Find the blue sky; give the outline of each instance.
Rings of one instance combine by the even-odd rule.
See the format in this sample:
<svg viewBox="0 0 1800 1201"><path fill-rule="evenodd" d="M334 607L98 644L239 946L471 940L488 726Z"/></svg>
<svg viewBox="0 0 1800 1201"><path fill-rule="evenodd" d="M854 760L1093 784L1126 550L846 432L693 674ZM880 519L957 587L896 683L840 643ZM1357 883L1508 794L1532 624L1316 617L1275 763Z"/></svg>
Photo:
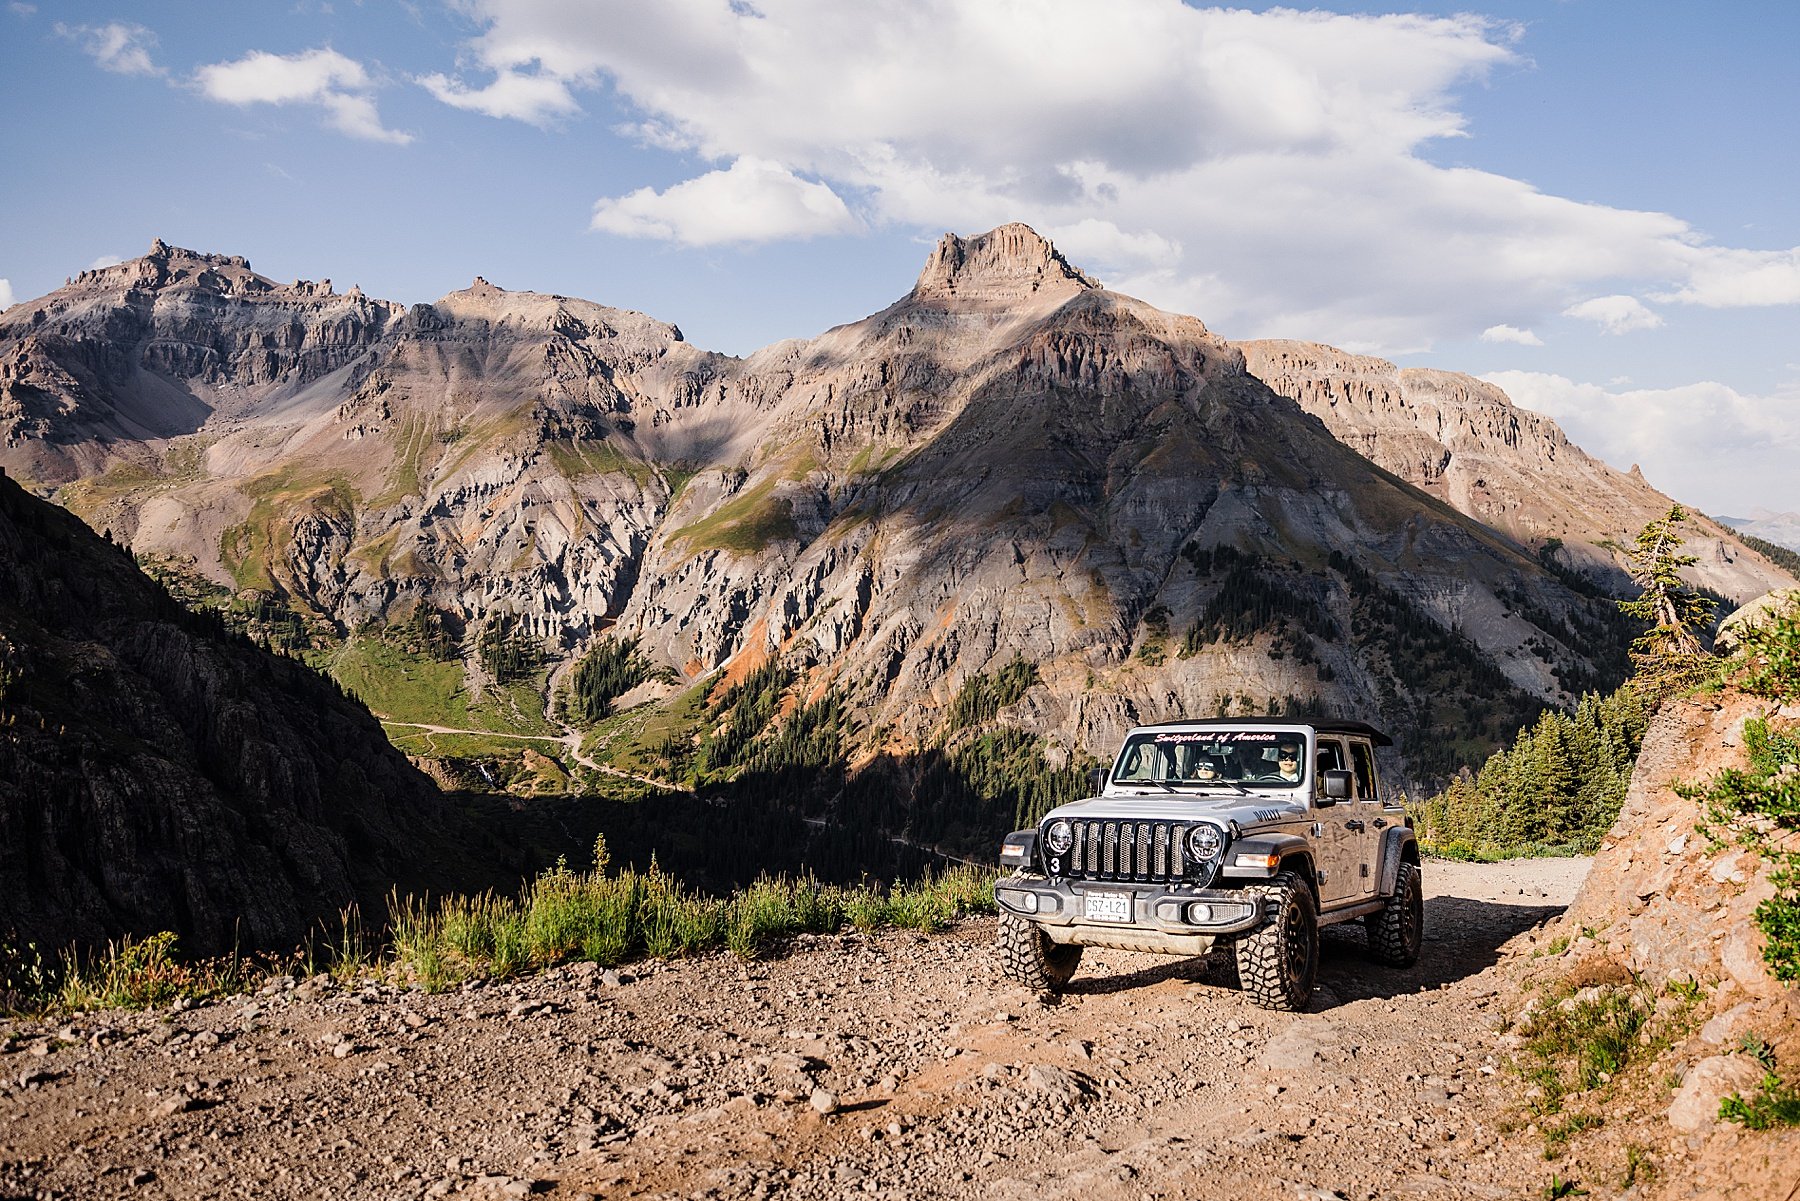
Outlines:
<svg viewBox="0 0 1800 1201"><path fill-rule="evenodd" d="M864 316L904 293L937 235L1027 220L1108 285L1199 318L1225 337L1291 336L1494 379L1519 402L1550 413L1588 450L1713 514L1800 510L1792 466L1800 449L1800 70L1800 6L1551 0L1523 4L1203 8L1168 0L660 0L460 0L0 3L1 303L40 296L83 267L141 254L155 237L197 250L241 254L274 279L322 278L406 303L433 299L481 275L503 287L578 295L676 322L696 344L737 354Z"/></svg>

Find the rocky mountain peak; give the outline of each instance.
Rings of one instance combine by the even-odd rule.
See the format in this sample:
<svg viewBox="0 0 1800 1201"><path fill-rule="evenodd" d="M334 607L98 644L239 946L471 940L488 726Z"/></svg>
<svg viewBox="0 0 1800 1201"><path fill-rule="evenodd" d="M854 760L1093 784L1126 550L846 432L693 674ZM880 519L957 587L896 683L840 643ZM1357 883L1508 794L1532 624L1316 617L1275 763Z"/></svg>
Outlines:
<svg viewBox="0 0 1800 1201"><path fill-rule="evenodd" d="M1066 297L1101 286L1067 261L1048 240L1023 223L1009 223L986 233L965 238L947 232L936 245L913 290L913 299L951 298L1014 302L1045 295Z"/></svg>
<svg viewBox="0 0 1800 1201"><path fill-rule="evenodd" d="M182 284L231 294L268 291L276 285L254 272L247 258L236 255L207 254L171 245L156 237L145 256L115 264L84 270L68 281L69 287L103 291L138 288L156 290Z"/></svg>

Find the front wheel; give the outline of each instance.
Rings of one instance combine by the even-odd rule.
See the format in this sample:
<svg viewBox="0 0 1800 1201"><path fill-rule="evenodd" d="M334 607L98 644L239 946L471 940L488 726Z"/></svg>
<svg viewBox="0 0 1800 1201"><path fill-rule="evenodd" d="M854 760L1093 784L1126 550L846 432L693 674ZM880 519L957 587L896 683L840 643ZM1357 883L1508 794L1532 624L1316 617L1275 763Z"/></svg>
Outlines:
<svg viewBox="0 0 1800 1201"><path fill-rule="evenodd" d="M1009 914L1002 914L998 922L997 951L1001 972L1005 977L1039 993L1060 993L1073 975L1082 956L1082 946L1054 943L1036 924Z"/></svg>
<svg viewBox="0 0 1800 1201"><path fill-rule="evenodd" d="M1272 884L1256 888L1265 901L1266 921L1252 932L1238 936L1235 947L1238 975L1244 992L1261 1008L1283 1011L1303 1010L1313 994L1319 956L1319 931L1312 893L1301 879L1291 871L1278 872Z"/></svg>
<svg viewBox="0 0 1800 1201"><path fill-rule="evenodd" d="M1399 968L1411 967L1420 955L1424 927L1421 873L1418 865L1404 860L1399 866L1394 892L1382 910L1365 918L1370 957L1378 963Z"/></svg>

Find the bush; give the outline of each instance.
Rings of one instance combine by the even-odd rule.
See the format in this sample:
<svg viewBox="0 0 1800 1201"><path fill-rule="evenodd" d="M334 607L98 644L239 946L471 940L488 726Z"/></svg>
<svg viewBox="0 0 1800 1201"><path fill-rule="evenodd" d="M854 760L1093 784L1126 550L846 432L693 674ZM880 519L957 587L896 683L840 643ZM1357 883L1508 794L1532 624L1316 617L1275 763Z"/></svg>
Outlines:
<svg viewBox="0 0 1800 1201"><path fill-rule="evenodd" d="M138 941L126 936L89 961L72 962L58 995L63 1007L75 1010L118 1007L141 1008L170 1003L178 997L202 995L207 991L194 969L175 960L176 934L163 931Z"/></svg>
<svg viewBox="0 0 1800 1201"><path fill-rule="evenodd" d="M1800 698L1800 601L1795 601L1746 629L1741 635L1739 653L1743 668L1738 683L1743 691L1762 698L1785 702Z"/></svg>

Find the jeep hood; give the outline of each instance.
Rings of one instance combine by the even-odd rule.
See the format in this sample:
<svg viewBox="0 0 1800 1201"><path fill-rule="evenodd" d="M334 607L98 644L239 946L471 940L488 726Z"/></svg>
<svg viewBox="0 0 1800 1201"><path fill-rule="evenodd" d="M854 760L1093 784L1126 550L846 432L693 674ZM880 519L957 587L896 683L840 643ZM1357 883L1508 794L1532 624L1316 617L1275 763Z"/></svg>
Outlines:
<svg viewBox="0 0 1800 1201"><path fill-rule="evenodd" d="M1039 824L1058 818L1077 820L1112 819L1124 821L1192 821L1203 818L1225 825L1234 820L1242 827L1252 827L1274 821L1309 817L1306 802L1289 793L1272 791L1246 796L1234 793L1199 795L1190 792L1102 796L1065 804L1050 811Z"/></svg>

